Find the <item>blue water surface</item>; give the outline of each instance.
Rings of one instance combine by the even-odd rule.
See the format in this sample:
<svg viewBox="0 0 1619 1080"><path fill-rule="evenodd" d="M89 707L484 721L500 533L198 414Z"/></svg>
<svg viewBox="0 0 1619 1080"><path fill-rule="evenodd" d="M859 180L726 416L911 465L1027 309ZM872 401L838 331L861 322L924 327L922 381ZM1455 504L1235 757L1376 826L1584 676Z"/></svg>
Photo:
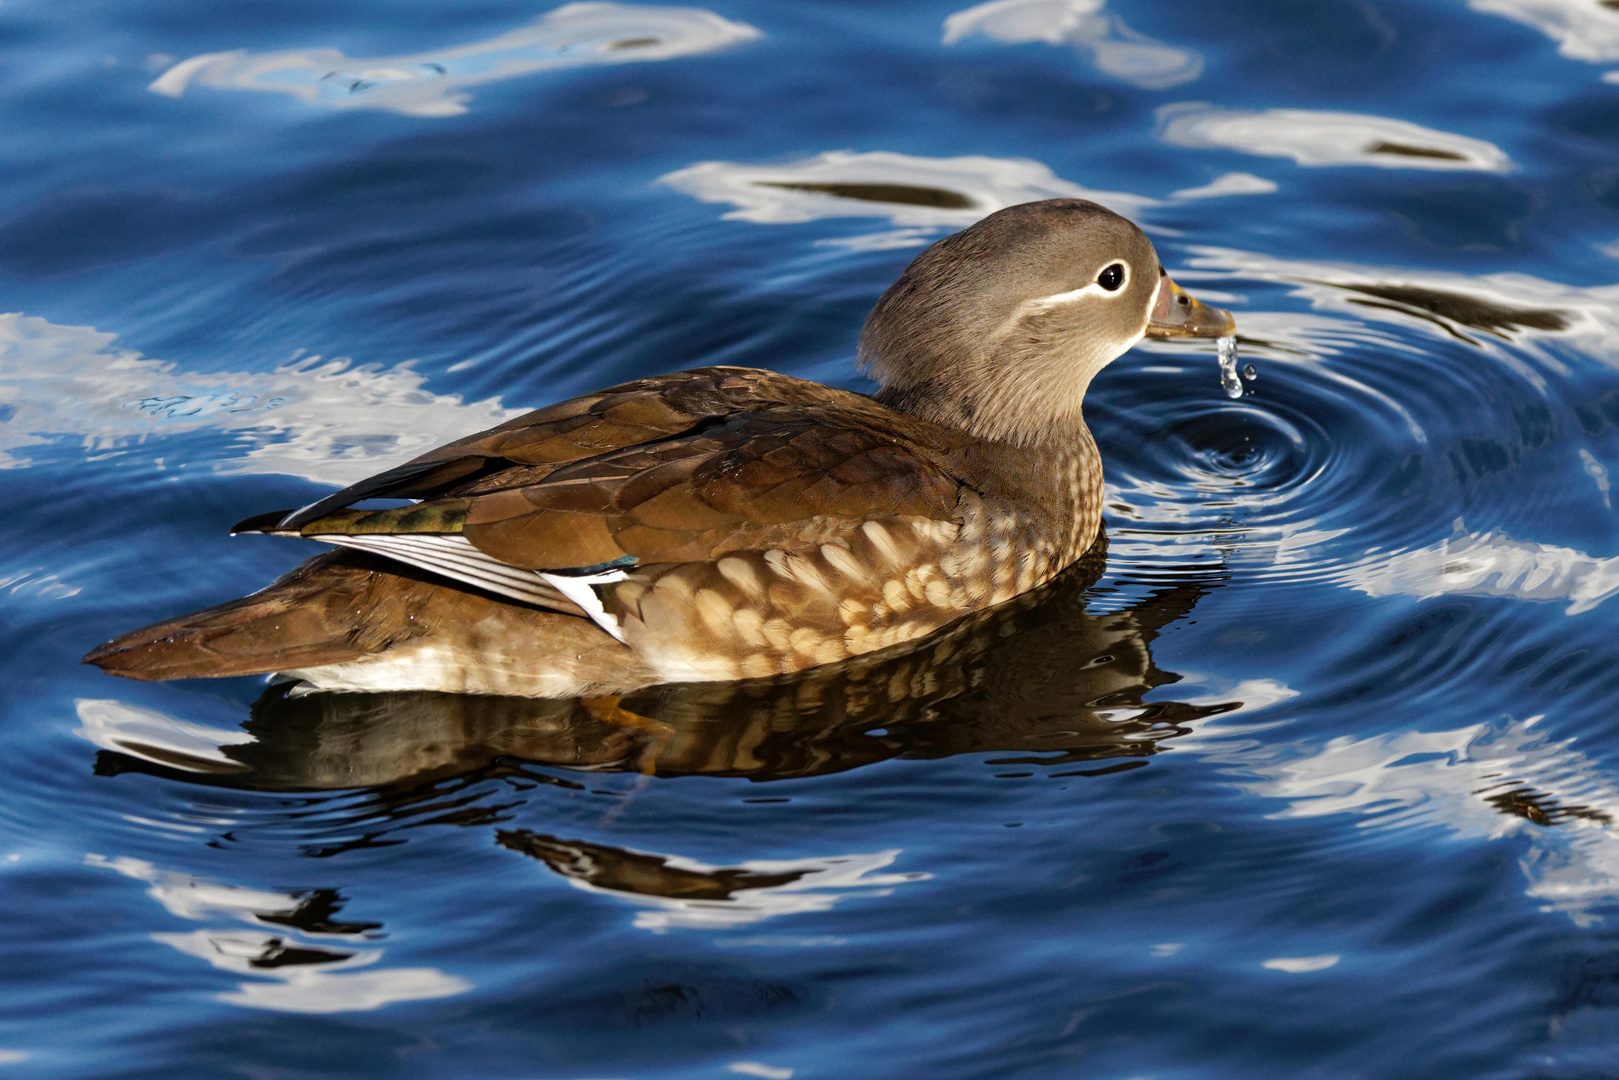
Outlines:
<svg viewBox="0 0 1619 1080"><path fill-rule="evenodd" d="M1599 0L943 0L717 0L704 8L620 3L6 0L0 17L0 654L0 1073L19 1077L810 1078L1586 1078L1619 1076L1619 540L1611 491L1619 440L1619 7ZM1003 205L1064 194L1094 197L1142 223L1177 281L1237 314L1250 394L1224 398L1210 343L1141 345L1095 381L1086 410L1108 468L1107 547L1040 596L962 627L926 653L772 688L676 687L624 703L643 726L580 705L425 695L292 695L259 679L134 684L77 664L89 646L129 628L255 590L311 552L307 543L224 534L248 513L297 504L525 409L628 378L712 363L757 365L860 390L852 343L869 305L922 246Z"/></svg>

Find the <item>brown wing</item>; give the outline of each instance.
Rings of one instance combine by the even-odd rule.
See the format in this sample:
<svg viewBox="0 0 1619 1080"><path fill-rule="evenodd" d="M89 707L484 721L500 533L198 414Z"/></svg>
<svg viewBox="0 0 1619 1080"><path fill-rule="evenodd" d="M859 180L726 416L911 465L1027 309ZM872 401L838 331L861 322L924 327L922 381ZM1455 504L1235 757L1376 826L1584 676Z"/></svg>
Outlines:
<svg viewBox="0 0 1619 1080"><path fill-rule="evenodd" d="M734 550L793 549L822 542L828 533L874 517L911 516L948 520L955 515L961 486L948 467L948 447L919 445L894 430L840 410L802 407L768 409L742 414L694 433L560 467L541 482L468 498L461 534L480 550L509 565L539 570L620 564L707 561Z"/></svg>
<svg viewBox="0 0 1619 1080"><path fill-rule="evenodd" d="M341 510L303 523L296 533L313 538L345 537L402 546L408 538L455 537L460 558L471 558L474 550L509 568L556 570L710 560L732 550L799 547L821 543L827 534L874 517L910 516L948 520L955 515L961 485L949 469L949 444L918 442L884 422L879 408L864 416L842 408L798 406L741 413L697 431L555 467L533 482L480 491L484 482L455 489L456 493L408 507L377 511Z"/></svg>
<svg viewBox="0 0 1619 1080"><path fill-rule="evenodd" d="M962 490L953 467L960 437L885 409L865 397L797 379L744 369L710 369L650 380L544 410L418 458L418 479L388 483L387 474L324 501L330 505L378 494L425 494L425 478L447 465L461 471L417 505L374 511L341 508L317 515L320 504L294 515L270 514L244 522L237 530L299 535L377 553L507 597L575 614L589 614L567 581L542 571L619 571L639 565L708 564L729 552L802 551L846 536L867 521L954 519ZM641 441L600 451L591 444L628 442ZM884 558L898 557L901 542L887 546ZM650 438L681 424L686 430Z"/></svg>
<svg viewBox="0 0 1619 1080"><path fill-rule="evenodd" d="M661 440L745 411L784 405L812 405L831 396L864 399L803 380L756 369L712 367L634 381L531 412L491 429L456 440L294 512L260 515L238 524L237 532L301 530L307 524L369 497L431 499L454 493L477 493L500 490L541 480L560 466L616 450Z"/></svg>

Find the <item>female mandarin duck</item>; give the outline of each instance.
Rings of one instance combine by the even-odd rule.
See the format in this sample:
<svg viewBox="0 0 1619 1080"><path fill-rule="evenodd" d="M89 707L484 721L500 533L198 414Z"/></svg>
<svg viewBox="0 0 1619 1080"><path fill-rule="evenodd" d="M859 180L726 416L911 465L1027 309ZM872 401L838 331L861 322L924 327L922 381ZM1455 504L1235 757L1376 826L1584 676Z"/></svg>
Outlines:
<svg viewBox="0 0 1619 1080"><path fill-rule="evenodd" d="M920 638L962 616L1035 589L1082 556L1099 532L1103 487L1099 454L1080 412L1092 376L1143 337L1217 337L1234 331L1230 314L1194 301L1164 274L1150 240L1132 223L1087 200L1057 199L1009 207L925 249L878 301L859 338L859 362L882 387L871 397L761 370L717 366L640 380L547 407L437 449L294 512L279 511L242 521L233 531L304 537L337 545L255 595L135 631L100 646L85 659L108 672L141 680L281 672L325 690L426 690L536 696L615 694L661 682L730 680L792 672ZM373 497L418 501L388 510L351 508Z"/></svg>

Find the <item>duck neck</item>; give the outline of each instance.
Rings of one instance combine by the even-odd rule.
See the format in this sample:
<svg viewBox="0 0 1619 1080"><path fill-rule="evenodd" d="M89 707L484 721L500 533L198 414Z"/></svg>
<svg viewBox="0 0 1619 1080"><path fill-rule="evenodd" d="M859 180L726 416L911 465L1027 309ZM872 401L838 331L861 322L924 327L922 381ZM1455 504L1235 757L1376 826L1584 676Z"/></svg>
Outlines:
<svg viewBox="0 0 1619 1080"><path fill-rule="evenodd" d="M1086 431L1080 407L1088 381L1076 386L1071 376L1059 387L1044 387L1026 380L1015 384L986 377L972 379L973 372L965 372L960 380L931 378L899 384L885 384L873 397L888 407L940 425L964 431L981 440L1038 450L1064 445Z"/></svg>
<svg viewBox="0 0 1619 1080"><path fill-rule="evenodd" d="M1094 443L1078 405L1060 412L1051 410L1049 401L1036 401L1034 407L1018 410L998 408L994 416L986 415L987 410L975 406L973 398L931 380L907 385L885 385L872 395L874 400L894 410L944 427L962 431L989 446L1000 447L1016 456L1026 455L1036 459L1046 458L1055 451L1083 444L1094 454ZM1008 423L1005 415L1010 412L1017 415L1016 423Z"/></svg>
<svg viewBox="0 0 1619 1080"><path fill-rule="evenodd" d="M1016 448L1005 456L1002 467L1016 469L1017 484L1032 495L1031 504L1058 550L1060 566L1077 559L1090 547L1100 526L1104 493L1102 461L1094 440L1082 417L1078 416L1052 427L1041 442Z"/></svg>
<svg viewBox="0 0 1619 1080"><path fill-rule="evenodd" d="M1028 522L1036 534L1050 538L1063 555L1062 565L1084 553L1095 538L1100 521L1103 498L1103 475L1099 450L1080 412L1042 418L1038 425L1031 425L1026 436L1015 440L987 438L974 429L969 409L948 404L962 400L917 391L924 388L885 388L875 398L891 408L974 436L962 454L963 478L988 499L1011 510Z"/></svg>

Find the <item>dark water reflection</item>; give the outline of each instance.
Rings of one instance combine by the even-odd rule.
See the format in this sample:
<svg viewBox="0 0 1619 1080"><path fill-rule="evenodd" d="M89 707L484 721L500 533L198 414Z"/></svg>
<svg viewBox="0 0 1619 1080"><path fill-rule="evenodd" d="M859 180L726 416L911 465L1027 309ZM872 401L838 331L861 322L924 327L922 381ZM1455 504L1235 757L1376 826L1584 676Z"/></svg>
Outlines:
<svg viewBox="0 0 1619 1080"><path fill-rule="evenodd" d="M1104 569L1107 545L1101 540L1091 554L1051 585L1003 607L961 623L919 645L812 670L790 679L666 686L620 698L552 700L425 693L298 694L291 686L271 687L256 702L244 729L253 741L211 748L207 757L109 729L100 740L126 752L103 751L96 771L109 776L133 768L254 790L309 791L421 784L530 763L583 771L632 772L661 777L708 775L765 781L826 775L898 757L929 759L960 754L994 754L991 765L1014 767L1109 763L1065 775L1091 775L1136 766L1196 721L1240 707L1241 702L1201 706L1143 697L1180 678L1153 665L1150 645L1163 627L1187 615L1204 592L1224 579L1191 577L1118 611L1087 613L1087 591Z"/></svg>

